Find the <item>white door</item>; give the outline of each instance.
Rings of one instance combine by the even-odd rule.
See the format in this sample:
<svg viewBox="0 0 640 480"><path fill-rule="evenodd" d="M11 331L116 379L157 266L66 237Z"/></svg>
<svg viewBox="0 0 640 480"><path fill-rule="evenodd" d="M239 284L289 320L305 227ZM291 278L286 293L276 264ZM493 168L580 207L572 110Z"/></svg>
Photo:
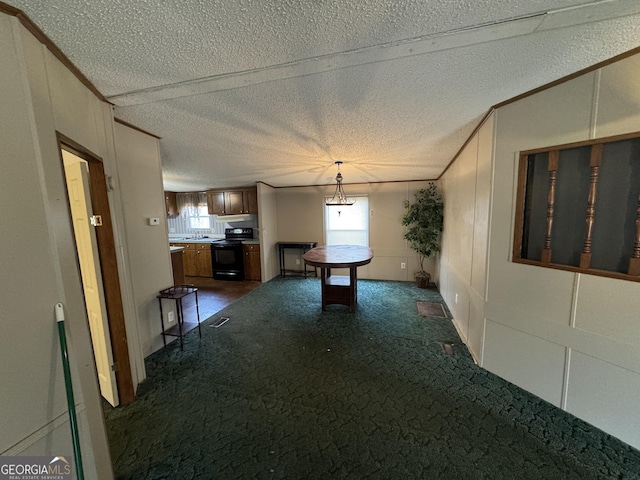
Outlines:
<svg viewBox="0 0 640 480"><path fill-rule="evenodd" d="M84 291L85 300L97 372L101 393L104 398L113 406L119 405L113 358L103 286L95 232L91 222L92 214L88 175L88 163L70 152L62 150L63 160L76 243Z"/></svg>

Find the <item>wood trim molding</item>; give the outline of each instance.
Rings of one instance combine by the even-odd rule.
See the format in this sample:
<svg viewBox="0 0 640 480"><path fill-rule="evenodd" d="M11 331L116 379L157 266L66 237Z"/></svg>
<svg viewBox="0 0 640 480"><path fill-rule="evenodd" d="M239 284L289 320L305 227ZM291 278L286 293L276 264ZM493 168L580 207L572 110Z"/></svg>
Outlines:
<svg viewBox="0 0 640 480"><path fill-rule="evenodd" d="M38 26L21 10L0 1L0 12L17 18L26 29L41 43L86 87L100 100L106 103L110 103L105 98L89 80Z"/></svg>
<svg viewBox="0 0 640 480"><path fill-rule="evenodd" d="M117 250L113 233L113 226L109 204L106 180L102 159L71 139L56 131L59 148L68 150L89 162L89 178L92 207L94 211L102 213L103 227L96 230L96 237L98 244L98 253L103 279L103 283L114 362L118 367L115 372L119 399L121 405L127 405L135 400L135 390L133 383L126 331L125 318L117 259Z"/></svg>
<svg viewBox="0 0 640 480"><path fill-rule="evenodd" d="M132 124L118 118L114 117L114 121L122 125L140 132L158 139L159 139L163 138L154 134L144 130Z"/></svg>
<svg viewBox="0 0 640 480"><path fill-rule="evenodd" d="M401 180L369 182L365 182L345 183L344 186L351 185L371 185L382 184L399 183L430 182L434 182L438 181L440 177L433 179L405 180ZM335 183L325 184L303 185L281 186L275 186L267 183L263 181L257 181L256 184L261 183L269 187L276 189L298 188L302 188L323 187L331 186L335 187ZM228 190L231 188L219 187L215 187L208 190ZM241 188L251 188L249 187L238 187Z"/></svg>
<svg viewBox="0 0 640 480"><path fill-rule="evenodd" d="M579 274L584 274L631 281L636 282L640 282L640 276L635 276L630 274L594 269L583 270L579 267L550 263L544 264L540 261L518 258L513 258L512 263L548 268L573 272Z"/></svg>
<svg viewBox="0 0 640 480"><path fill-rule="evenodd" d="M452 165L459 157L472 140L474 136L478 133L481 128L486 122L494 111L495 109L493 106L484 116L457 152L452 159L445 168L439 175L436 180L440 180L442 177Z"/></svg>
<svg viewBox="0 0 640 480"><path fill-rule="evenodd" d="M514 241L512 254L512 258L521 258L523 245L524 231L524 214L526 195L527 169L528 159L528 155L524 154L521 154L518 163L518 178L516 204L516 212L514 224Z"/></svg>
<svg viewBox="0 0 640 480"><path fill-rule="evenodd" d="M628 133L610 136L569 143L543 147L534 149L521 151L520 154L527 155L547 152L553 150L562 150L587 146L590 146L624 140L631 138L636 138L640 137L640 131L637 131Z"/></svg>
<svg viewBox="0 0 640 480"><path fill-rule="evenodd" d="M566 82L614 63L636 54L640 53L640 46L633 49L583 69L551 82L504 101L493 106L492 109L498 109L505 106L535 94L559 85Z"/></svg>
<svg viewBox="0 0 640 480"><path fill-rule="evenodd" d="M606 145L629 139L640 140L640 132L623 134L519 152L518 175L517 186L512 257L511 262L551 268L579 273L640 282L640 194L630 186L628 194L638 195L635 219L635 231L633 239L633 252L627 252L629 238L622 244L622 237L630 234L627 230L617 225L618 230L607 232L611 235L616 234L620 237L619 245L624 247L624 256L630 253L628 270L623 273L610 264L602 264L600 268L591 268L593 237L597 216L596 216L600 170ZM579 253L579 263L575 265L553 262L552 257L552 239L557 188L556 181L561 151L571 150L577 147L588 148L589 171L588 188L583 198L586 202L584 210L574 208L572 213L574 220L583 215L584 235ZM528 233L525 223L528 208L525 201L531 194L526 190L532 186L526 181L532 170L529 164L531 157L543 153L548 154L546 165L548 187L546 193L546 212L543 247L539 258L523 258L523 246L527 240ZM537 235L542 233L541 219L542 200L538 200L539 205ZM538 196L542 197L544 192L542 188L542 170L538 171L538 179ZM624 222L629 222L632 212L627 212ZM578 173L585 174L587 169L584 165ZM621 208L631 208L627 204L621 201ZM581 186L586 186L586 180L583 175ZM612 157L608 157L607 162L612 161ZM615 188L609 185L608 190ZM599 248L603 249L602 241Z"/></svg>
<svg viewBox="0 0 640 480"><path fill-rule="evenodd" d="M456 161L475 135L493 112L498 109L538 93L579 77L583 75L602 68L636 54L640 53L640 46L633 49L593 65L551 82L499 103L492 106L480 121L475 129L471 133L468 138L439 176L437 180L441 178L455 161ZM537 153L533 150L526 153Z"/></svg>

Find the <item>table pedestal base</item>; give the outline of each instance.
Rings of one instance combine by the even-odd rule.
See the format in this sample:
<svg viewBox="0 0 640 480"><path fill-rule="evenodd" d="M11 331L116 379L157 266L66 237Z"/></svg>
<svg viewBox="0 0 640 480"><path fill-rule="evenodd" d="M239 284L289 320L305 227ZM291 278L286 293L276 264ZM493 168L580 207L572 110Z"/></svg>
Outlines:
<svg viewBox="0 0 640 480"><path fill-rule="evenodd" d="M349 307L350 312L354 312L357 299L357 267L370 263L374 252L368 247L353 245L332 245L313 248L303 255L304 263L321 269L322 308L325 312L327 304L341 304ZM349 268L349 277L331 276L331 269L342 269Z"/></svg>
<svg viewBox="0 0 640 480"><path fill-rule="evenodd" d="M326 306L330 304L338 304L345 305L349 307L350 312L354 312L357 299L357 284L356 267L351 267L349 276L332 276L330 268L321 268L322 296L322 310L326 312Z"/></svg>

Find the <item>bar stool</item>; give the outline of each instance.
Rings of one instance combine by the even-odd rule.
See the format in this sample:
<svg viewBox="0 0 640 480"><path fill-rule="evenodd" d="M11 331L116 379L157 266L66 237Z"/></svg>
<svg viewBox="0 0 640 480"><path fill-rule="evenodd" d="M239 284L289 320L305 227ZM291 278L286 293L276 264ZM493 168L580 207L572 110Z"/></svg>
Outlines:
<svg viewBox="0 0 640 480"><path fill-rule="evenodd" d="M201 337L201 331L198 298L198 289L192 284L183 284L181 285L176 285L160 291L157 297L159 301L160 309L160 316L164 348L167 344L166 339L167 336L179 337L181 350L184 350L183 345L183 336L197 326L200 339ZM177 325L166 330L164 325L162 304L164 299L174 300L176 307L176 317ZM185 322L182 299L190 295L194 295L195 299L197 318L197 322Z"/></svg>

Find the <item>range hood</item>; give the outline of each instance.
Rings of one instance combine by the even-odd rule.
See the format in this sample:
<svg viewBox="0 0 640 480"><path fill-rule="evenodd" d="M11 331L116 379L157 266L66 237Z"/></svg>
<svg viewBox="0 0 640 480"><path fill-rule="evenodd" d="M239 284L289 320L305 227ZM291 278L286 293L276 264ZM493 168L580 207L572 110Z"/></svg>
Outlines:
<svg viewBox="0 0 640 480"><path fill-rule="evenodd" d="M217 223L224 223L243 222L252 220L252 214L237 214L235 215L218 215L216 219Z"/></svg>

